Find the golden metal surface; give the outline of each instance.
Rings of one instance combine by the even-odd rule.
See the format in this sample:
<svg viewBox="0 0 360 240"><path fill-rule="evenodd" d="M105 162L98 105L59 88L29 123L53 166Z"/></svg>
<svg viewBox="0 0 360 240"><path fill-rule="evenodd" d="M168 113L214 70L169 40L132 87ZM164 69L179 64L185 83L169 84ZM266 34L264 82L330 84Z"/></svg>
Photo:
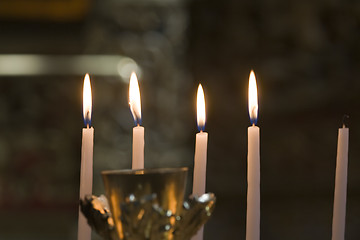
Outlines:
<svg viewBox="0 0 360 240"><path fill-rule="evenodd" d="M214 194L210 193L203 194L202 196L190 196L187 200L183 202L187 168L178 168L176 169L123 170L107 171L102 173L104 180L107 197L103 196L98 197L89 195L80 200L81 210L86 217L90 226L101 236L106 240L189 240L211 216L215 206L216 198Z"/></svg>
<svg viewBox="0 0 360 240"><path fill-rule="evenodd" d="M126 170L103 171L102 175L105 187L106 195L109 202L112 215L119 239L126 239L124 228L125 227L122 221L122 210L121 206L126 202L130 202L136 199L141 199L146 196L156 195L156 204L162 209L169 211L173 216L180 215L184 198L185 185L186 181L187 168L162 168L160 169ZM162 239L173 239L170 233L167 238L166 236ZM143 213L140 210L138 217L139 219ZM175 222L175 218L169 220Z"/></svg>

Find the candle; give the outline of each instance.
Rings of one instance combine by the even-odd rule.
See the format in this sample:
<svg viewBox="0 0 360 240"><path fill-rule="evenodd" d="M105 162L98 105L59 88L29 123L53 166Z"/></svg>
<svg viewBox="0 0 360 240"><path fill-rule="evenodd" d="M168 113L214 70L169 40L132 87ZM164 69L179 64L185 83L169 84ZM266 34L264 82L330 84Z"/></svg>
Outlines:
<svg viewBox="0 0 360 240"><path fill-rule="evenodd" d="M199 85L197 95L197 124L200 132L196 134L195 154L194 161L193 189L193 195L200 196L205 193L206 177L207 150L208 133L203 131L205 126L206 115L205 106L205 99L203 89L200 83ZM192 239L193 240L203 240L203 226Z"/></svg>
<svg viewBox="0 0 360 240"><path fill-rule="evenodd" d="M143 169L144 167L144 127L140 126L141 124L141 106L140 93L139 86L136 74L133 72L130 77L129 92L129 103L131 112L134 119L135 125L133 129L132 158L132 169Z"/></svg>
<svg viewBox="0 0 360 240"><path fill-rule="evenodd" d="M257 120L258 108L258 104L257 89L255 75L253 71L251 71L249 79L249 101L248 103L250 119L252 125L248 129L248 176L247 209L246 236L246 240L260 240L260 131L259 127L255 126Z"/></svg>
<svg viewBox="0 0 360 240"><path fill-rule="evenodd" d="M82 135L82 141L81 162L80 185L80 198L83 199L87 195L92 194L93 168L93 147L94 129L91 125L92 101L90 79L88 74L86 74L84 79L83 94L83 112L84 120L86 128L83 128ZM83 214L81 214L79 208L78 229L78 240L91 240L91 229L87 222L87 221Z"/></svg>
<svg viewBox="0 0 360 240"><path fill-rule="evenodd" d="M345 234L345 228L346 206L347 182L348 158L349 129L345 127L345 123L343 127L339 129L338 134L337 156L336 163L335 191L334 194L333 218L332 229L332 240L344 240Z"/></svg>

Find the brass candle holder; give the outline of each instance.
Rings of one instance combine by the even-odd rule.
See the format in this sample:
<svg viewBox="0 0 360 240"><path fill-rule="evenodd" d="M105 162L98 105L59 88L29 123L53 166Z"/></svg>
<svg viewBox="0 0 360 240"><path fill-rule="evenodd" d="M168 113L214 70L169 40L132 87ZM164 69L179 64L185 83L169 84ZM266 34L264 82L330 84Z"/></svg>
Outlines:
<svg viewBox="0 0 360 240"><path fill-rule="evenodd" d="M205 194L199 197L195 196L191 196L184 202L184 195L186 182L187 168L161 168L157 169L125 170L102 171L102 175L105 187L106 197L102 195L101 197L89 196L80 200L81 209L91 227L106 240L189 240L209 218L213 212L216 200L215 195L211 193Z"/></svg>

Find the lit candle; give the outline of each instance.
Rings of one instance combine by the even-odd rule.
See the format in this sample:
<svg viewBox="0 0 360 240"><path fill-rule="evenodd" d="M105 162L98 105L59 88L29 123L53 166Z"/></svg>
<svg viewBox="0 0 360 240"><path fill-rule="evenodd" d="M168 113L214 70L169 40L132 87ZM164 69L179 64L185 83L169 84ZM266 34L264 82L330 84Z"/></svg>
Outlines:
<svg viewBox="0 0 360 240"><path fill-rule="evenodd" d="M193 195L200 196L205 193L206 179L207 150L208 133L203 131L205 126L206 115L205 106L205 99L203 89L200 83L199 85L197 95L197 124L200 132L196 134L195 154L194 161L193 189ZM203 240L203 226L192 239L193 240Z"/></svg>
<svg viewBox="0 0 360 240"><path fill-rule="evenodd" d="M333 218L332 229L332 240L344 240L345 234L345 228L346 206L347 184L348 156L349 130L344 123L342 128L339 128L338 135L337 155L336 164L335 190L334 195Z"/></svg>
<svg viewBox="0 0 360 240"><path fill-rule="evenodd" d="M129 92L129 103L133 118L134 118L135 126L133 129L133 134L132 157L132 169L143 169L144 167L144 127L140 126L141 124L141 106L140 93L138 81L135 73L133 72L130 77Z"/></svg>
<svg viewBox="0 0 360 240"><path fill-rule="evenodd" d="M257 89L255 75L253 71L251 71L249 79L249 98L248 103L250 119L252 125L248 129L248 176L247 209L246 236L246 240L260 240L260 131L259 127L255 126L257 120L258 108L258 104Z"/></svg>
<svg viewBox="0 0 360 240"><path fill-rule="evenodd" d="M84 79L83 94L83 111L84 121L87 128L83 128L82 135L82 141L81 162L80 185L80 198L83 199L87 195L92 194L93 170L93 149L94 129L91 125L92 101L91 87L90 83L90 79L88 74L86 74ZM91 229L87 222L87 221L83 214L81 214L79 208L78 229L78 240L91 240Z"/></svg>

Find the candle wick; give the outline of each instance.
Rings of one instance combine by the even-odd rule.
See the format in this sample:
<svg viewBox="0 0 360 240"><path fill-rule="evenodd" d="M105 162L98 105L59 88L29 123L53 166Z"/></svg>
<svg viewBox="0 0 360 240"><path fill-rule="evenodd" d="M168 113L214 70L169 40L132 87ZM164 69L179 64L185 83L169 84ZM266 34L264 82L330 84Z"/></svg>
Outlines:
<svg viewBox="0 0 360 240"><path fill-rule="evenodd" d="M89 123L87 123L87 129L89 129Z"/></svg>
<svg viewBox="0 0 360 240"><path fill-rule="evenodd" d="M141 124L137 123L137 127L141 126L139 125Z"/></svg>
<svg viewBox="0 0 360 240"><path fill-rule="evenodd" d="M346 128L346 124L349 118L349 115L346 114L343 116L342 123L343 128Z"/></svg>
<svg viewBox="0 0 360 240"><path fill-rule="evenodd" d="M255 123L253 123L252 126L255 126Z"/></svg>

